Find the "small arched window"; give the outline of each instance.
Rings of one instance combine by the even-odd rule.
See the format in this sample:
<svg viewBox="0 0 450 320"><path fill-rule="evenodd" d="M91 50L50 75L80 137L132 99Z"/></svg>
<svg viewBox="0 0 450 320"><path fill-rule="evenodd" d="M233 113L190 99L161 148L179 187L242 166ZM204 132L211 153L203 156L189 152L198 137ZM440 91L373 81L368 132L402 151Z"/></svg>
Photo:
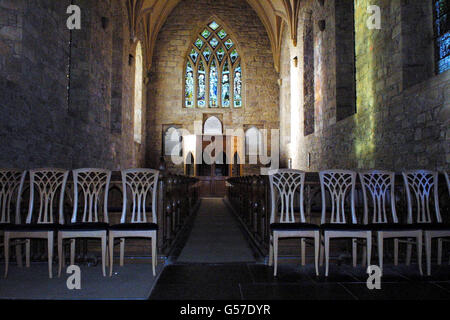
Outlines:
<svg viewBox="0 0 450 320"><path fill-rule="evenodd" d="M205 121L204 126L204 134L207 135L222 135L222 124L220 120L216 117L215 116L211 116Z"/></svg>
<svg viewBox="0 0 450 320"><path fill-rule="evenodd" d="M241 59L235 44L223 27L214 21L212 21L198 35L188 53L186 60L186 67L184 71L184 106L188 108L198 107L223 108L238 108L242 107L242 76Z"/></svg>
<svg viewBox="0 0 450 320"><path fill-rule="evenodd" d="M165 132L164 137L164 154L167 156L181 156L182 154L182 149L181 145L182 137L179 130L177 128L173 127L169 127Z"/></svg>
<svg viewBox="0 0 450 320"><path fill-rule="evenodd" d="M134 139L137 143L141 143L142 139L142 101L143 67L143 62L142 47L140 42L138 42L136 48L135 76L135 81L134 104Z"/></svg>
<svg viewBox="0 0 450 320"><path fill-rule="evenodd" d="M262 135L261 131L257 128L253 126L253 127L249 128L245 133L245 151L246 155L250 156L254 156L258 155L258 149L260 154L263 152L262 143L263 142Z"/></svg>

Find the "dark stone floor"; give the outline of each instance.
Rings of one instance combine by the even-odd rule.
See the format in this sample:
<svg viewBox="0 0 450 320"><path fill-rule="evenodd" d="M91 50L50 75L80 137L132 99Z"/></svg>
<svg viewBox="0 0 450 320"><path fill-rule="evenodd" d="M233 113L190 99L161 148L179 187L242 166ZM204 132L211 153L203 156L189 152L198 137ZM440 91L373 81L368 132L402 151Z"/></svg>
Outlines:
<svg viewBox="0 0 450 320"><path fill-rule="evenodd" d="M329 278L315 276L313 265L309 265L302 267L297 264L283 264L279 265L278 277L274 278L272 268L262 264L241 264L175 264L166 266L161 275L150 296L150 300L412 300L450 300L450 265L433 266L433 277L420 277L416 265L404 266L386 265L381 283L381 290L368 290L366 283L368 276L365 272L365 268L359 266L355 268L349 265L331 265Z"/></svg>

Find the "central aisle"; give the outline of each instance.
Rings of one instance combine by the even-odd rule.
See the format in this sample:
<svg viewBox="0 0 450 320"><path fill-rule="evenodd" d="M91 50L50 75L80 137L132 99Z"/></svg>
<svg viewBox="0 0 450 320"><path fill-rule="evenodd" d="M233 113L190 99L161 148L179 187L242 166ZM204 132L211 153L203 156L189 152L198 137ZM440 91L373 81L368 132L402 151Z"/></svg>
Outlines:
<svg viewBox="0 0 450 320"><path fill-rule="evenodd" d="M241 262L254 262L255 259L249 246L243 234L238 225L238 222L233 218L231 213L224 203L222 198L204 198L195 219L193 228L186 244L176 262L185 263L218 263Z"/></svg>

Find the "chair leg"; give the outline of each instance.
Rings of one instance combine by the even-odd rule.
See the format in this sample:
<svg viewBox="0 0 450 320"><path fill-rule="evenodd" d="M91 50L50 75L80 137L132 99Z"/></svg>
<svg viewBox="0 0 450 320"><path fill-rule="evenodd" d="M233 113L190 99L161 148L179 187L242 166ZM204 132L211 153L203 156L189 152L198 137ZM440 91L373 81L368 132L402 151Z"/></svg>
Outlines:
<svg viewBox="0 0 450 320"><path fill-rule="evenodd" d="M443 244L443 240L442 238L438 238L438 243L437 264L440 265L442 264L442 254Z"/></svg>
<svg viewBox="0 0 450 320"><path fill-rule="evenodd" d="M30 266L30 244L31 240L30 239L26 239L25 241L26 251L26 267L29 268Z"/></svg>
<svg viewBox="0 0 450 320"><path fill-rule="evenodd" d="M23 267L22 256L22 246L18 240L17 243L15 245L16 255L16 259L17 265L21 268Z"/></svg>
<svg viewBox="0 0 450 320"><path fill-rule="evenodd" d="M120 266L122 267L124 264L124 256L125 242L125 238L120 238Z"/></svg>
<svg viewBox="0 0 450 320"><path fill-rule="evenodd" d="M419 234L417 237L417 257L419 269L420 275L423 276L422 263L422 249L423 243L422 239L423 237L422 232L419 232Z"/></svg>
<svg viewBox="0 0 450 320"><path fill-rule="evenodd" d="M75 264L75 255L76 243L76 239L70 239L70 264L73 265Z"/></svg>
<svg viewBox="0 0 450 320"><path fill-rule="evenodd" d="M406 261L406 265L409 266L411 261L412 249L412 245L411 243L407 243ZM409 239L408 237L408 242L411 241L410 237Z"/></svg>
<svg viewBox="0 0 450 320"><path fill-rule="evenodd" d="M58 278L59 276L60 278L63 265L64 256L63 251L63 241L62 236L60 232L58 232L57 238L58 256Z"/></svg>
<svg viewBox="0 0 450 320"><path fill-rule="evenodd" d="M326 231L324 235L324 242L325 260L325 276L328 277L329 265L329 244L330 240L329 236Z"/></svg>
<svg viewBox="0 0 450 320"><path fill-rule="evenodd" d="M113 271L113 263L114 245L114 237L110 232L109 237L109 275L111 278Z"/></svg>
<svg viewBox="0 0 450 320"><path fill-rule="evenodd" d="M319 265L318 267L319 261L320 242L320 235L319 231L316 231L314 234L314 240L315 258L315 264L316 276L319 276Z"/></svg>
<svg viewBox="0 0 450 320"><path fill-rule="evenodd" d="M274 237L273 241L274 241L273 245L274 249L274 276L277 276L277 272L278 256L278 235L275 233L274 232Z"/></svg>
<svg viewBox="0 0 450 320"><path fill-rule="evenodd" d="M4 277L6 278L8 273L9 259L9 239L10 237L8 232L5 232L4 235L4 245L5 263L5 272Z"/></svg>
<svg viewBox="0 0 450 320"><path fill-rule="evenodd" d="M320 243L320 266L323 266L324 260L324 251L325 253L324 247L324 243L322 240Z"/></svg>
<svg viewBox="0 0 450 320"><path fill-rule="evenodd" d="M353 267L356 267L357 265L357 239L353 238L352 241L352 253L353 263Z"/></svg>
<svg viewBox="0 0 450 320"><path fill-rule="evenodd" d="M305 255L306 247L306 243L304 238L301 238L301 265L304 266L305 266Z"/></svg>
<svg viewBox="0 0 450 320"><path fill-rule="evenodd" d="M431 276L431 250L432 240L431 235L430 233L425 231L424 233L425 243L426 262L427 271L427 275L430 276Z"/></svg>
<svg viewBox="0 0 450 320"><path fill-rule="evenodd" d="M156 238L154 235L151 239L152 243L152 266L153 276L157 275L156 274L156 268L157 252L157 248Z"/></svg>
<svg viewBox="0 0 450 320"><path fill-rule="evenodd" d="M269 266L272 266L273 264L273 237L271 234L269 242Z"/></svg>
<svg viewBox="0 0 450 320"><path fill-rule="evenodd" d="M365 246L363 247L362 262L362 266L365 267L367 263L367 247Z"/></svg>
<svg viewBox="0 0 450 320"><path fill-rule="evenodd" d="M103 276L106 276L105 268L106 250L106 234L105 234L101 236L101 241L102 259L102 268Z"/></svg>
<svg viewBox="0 0 450 320"><path fill-rule="evenodd" d="M379 267L381 271L382 273L383 271L383 258L384 252L383 248L384 242L384 237L383 232L378 232L377 236L378 246L378 247Z"/></svg>
<svg viewBox="0 0 450 320"><path fill-rule="evenodd" d="M47 241L48 243L48 265L49 277L51 280L52 276L52 272L53 254L53 247L54 237L54 233L52 230L50 233L49 231L47 235L48 237Z"/></svg>
<svg viewBox="0 0 450 320"><path fill-rule="evenodd" d="M398 261L399 245L399 239L395 238L394 241L394 265L396 266L398 265Z"/></svg>
<svg viewBox="0 0 450 320"><path fill-rule="evenodd" d="M371 265L371 261L372 243L372 234L369 230L367 233L367 238L366 242L367 248L367 262L369 266Z"/></svg>

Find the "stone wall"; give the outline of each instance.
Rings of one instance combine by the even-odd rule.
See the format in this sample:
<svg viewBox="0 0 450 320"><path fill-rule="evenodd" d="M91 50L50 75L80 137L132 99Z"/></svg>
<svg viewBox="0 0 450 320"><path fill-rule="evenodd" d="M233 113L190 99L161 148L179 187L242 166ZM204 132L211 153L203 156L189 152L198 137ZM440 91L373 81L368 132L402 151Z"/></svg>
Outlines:
<svg viewBox="0 0 450 320"><path fill-rule="evenodd" d="M274 68L273 59L269 40L264 27L254 10L244 0L219 0L215 1L199 0L186 0L181 2L170 15L159 33L153 58L150 83L149 84L148 106L147 146L146 165L152 167L158 166L160 154L161 156L162 126L166 124L180 124L192 133L194 132L194 121L203 122L203 113L218 113L222 115L224 130L242 128L246 125L258 125L266 129L279 128L279 90L277 82L278 76ZM183 108L184 101L183 96L184 66L187 53L199 29L205 26L215 18L224 23L226 31L238 45L238 50L243 62L244 92L244 106L240 109L194 109ZM259 173L258 169L245 166L243 174L254 173ZM182 166L172 167L169 156L166 161L171 169L176 172L182 172Z"/></svg>
<svg viewBox="0 0 450 320"><path fill-rule="evenodd" d="M303 133L304 128L303 109L303 66L290 70L298 74L290 77L299 79L297 86L290 89L293 96L290 115L285 113L286 106L280 106L280 118L282 122L291 117L291 128L299 128L291 130L291 146L287 156L293 158L294 169L317 170L335 168L364 169L378 168L398 171L416 168L449 170L450 164L449 98L450 88L450 72L435 75L429 33L431 20L425 13L431 13L423 3L419 6L414 1L357 0L355 10L356 96L356 114L337 121L336 93L342 79L336 75L336 55L342 43L335 38L337 22L341 21L341 17L336 17L335 1L326 1L323 7L316 1L303 1L298 30L298 47L291 47L291 56L298 56L298 61L304 61L304 51L302 41L305 15L309 10L313 11L315 54L315 131L307 137ZM381 29L367 29L366 22L369 17L367 5L378 5L381 9ZM413 17L424 16L424 31L418 34L417 21L410 17L412 11ZM325 18L326 28L322 33L318 28L317 21Z"/></svg>
<svg viewBox="0 0 450 320"><path fill-rule="evenodd" d="M0 0L0 96L2 115L0 119L0 138L2 142L2 151L0 155L0 166L27 168L50 166L70 168L89 166L94 167L120 168L136 165L140 155L133 141L132 93L133 87L133 66L128 66L128 57L131 49L125 6L118 0L89 1L85 0L74 1L81 9L81 30L72 30L72 51L69 50L70 32L66 26L68 0L32 0ZM70 91L67 90L68 82L67 73L70 53L71 61ZM118 22L123 32L115 38L117 26ZM111 82L117 83L121 79L121 87L113 87ZM105 29L102 25L102 16L108 21ZM117 109L121 109L121 115L117 115ZM111 121L111 111L115 112ZM113 101L115 109L111 107Z"/></svg>

